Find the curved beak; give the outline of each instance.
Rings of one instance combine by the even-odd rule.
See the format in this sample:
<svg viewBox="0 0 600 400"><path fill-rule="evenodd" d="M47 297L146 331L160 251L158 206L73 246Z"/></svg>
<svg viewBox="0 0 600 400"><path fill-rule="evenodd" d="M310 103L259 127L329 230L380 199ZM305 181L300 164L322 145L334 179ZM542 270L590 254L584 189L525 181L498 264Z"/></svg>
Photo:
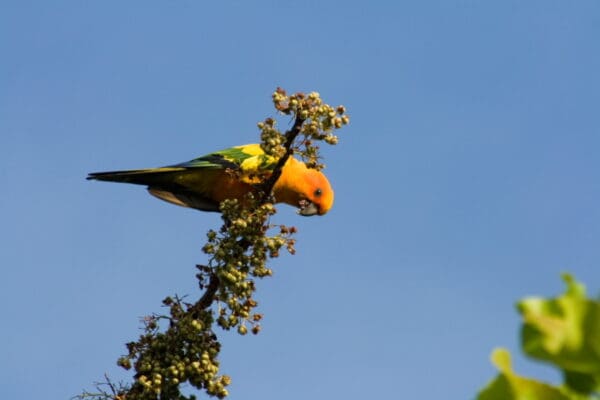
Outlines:
<svg viewBox="0 0 600 400"><path fill-rule="evenodd" d="M310 202L304 202L300 207L297 213L303 216L310 216L317 215L319 214L319 210L317 206L314 203Z"/></svg>

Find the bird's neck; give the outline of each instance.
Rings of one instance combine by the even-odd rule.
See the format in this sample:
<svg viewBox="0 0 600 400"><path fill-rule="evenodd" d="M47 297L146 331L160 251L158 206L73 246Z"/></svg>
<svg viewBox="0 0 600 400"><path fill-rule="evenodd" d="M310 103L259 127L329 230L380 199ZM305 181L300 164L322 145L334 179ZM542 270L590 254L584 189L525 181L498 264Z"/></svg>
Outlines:
<svg viewBox="0 0 600 400"><path fill-rule="evenodd" d="M294 206L298 206L299 202L303 199L301 186L303 185L302 178L307 168L303 162L299 161L293 157L290 157L284 166L281 175L274 186L273 190L276 201L281 202Z"/></svg>

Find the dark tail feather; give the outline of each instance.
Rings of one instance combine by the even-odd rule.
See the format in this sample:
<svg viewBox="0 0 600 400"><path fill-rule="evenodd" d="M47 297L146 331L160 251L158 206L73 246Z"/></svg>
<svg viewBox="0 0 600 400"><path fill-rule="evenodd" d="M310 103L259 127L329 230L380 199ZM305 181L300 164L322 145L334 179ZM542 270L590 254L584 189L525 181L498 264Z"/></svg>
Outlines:
<svg viewBox="0 0 600 400"><path fill-rule="evenodd" d="M148 187L149 192L160 199L176 205L193 208L204 211L219 211L219 203L211 199L205 194L200 191L195 192L189 188L177 182L178 178L185 178L187 173L193 175L194 171L186 168L178 167L166 167L162 168L150 169L90 173L86 179L90 180L109 181L144 185Z"/></svg>
<svg viewBox="0 0 600 400"><path fill-rule="evenodd" d="M185 168L173 167L167 167L165 168L135 170L115 171L90 173L86 179L89 180L93 180L117 182L154 186L172 182L172 178L174 174L180 173L185 170Z"/></svg>

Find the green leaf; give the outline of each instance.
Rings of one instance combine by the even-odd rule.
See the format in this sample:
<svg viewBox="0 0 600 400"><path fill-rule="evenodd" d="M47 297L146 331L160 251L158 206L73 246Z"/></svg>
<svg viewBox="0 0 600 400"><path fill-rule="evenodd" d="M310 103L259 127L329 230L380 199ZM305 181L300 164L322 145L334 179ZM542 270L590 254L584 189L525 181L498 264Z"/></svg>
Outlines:
<svg viewBox="0 0 600 400"><path fill-rule="evenodd" d="M566 273L563 278L567 286L565 293L558 297L551 299L545 299L537 297L529 297L518 303L517 307L523 318L523 324L521 332L522 345L526 354L539 360L551 363L563 370L566 385L574 391L587 394L600 390L600 302L586 298L585 287Z"/></svg>
<svg viewBox="0 0 600 400"><path fill-rule="evenodd" d="M493 351L491 357L492 363L498 368L499 372L498 376L487 385L478 395L477 400L572 400L573 398L564 393L558 388L541 382L516 375L512 369L509 350L498 348Z"/></svg>

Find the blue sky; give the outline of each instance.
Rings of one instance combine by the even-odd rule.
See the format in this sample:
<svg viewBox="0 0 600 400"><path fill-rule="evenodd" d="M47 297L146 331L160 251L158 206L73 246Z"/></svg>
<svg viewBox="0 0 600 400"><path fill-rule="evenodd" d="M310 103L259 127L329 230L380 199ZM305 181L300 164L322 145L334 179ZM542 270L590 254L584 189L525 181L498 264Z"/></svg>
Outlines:
<svg viewBox="0 0 600 400"><path fill-rule="evenodd" d="M322 218L299 218L290 207L282 206L275 220L299 227L297 254L274 261L275 276L260 283L258 297L265 319L262 333L254 338L223 332L222 372L233 376L230 399L382 398L469 399L495 374L488 357L494 346L506 346L515 354L517 371L554 381L559 375L518 355L518 319L513 302L528 294L553 295L562 291L559 273L568 269L596 295L600 288L600 112L600 4L595 1L423 1L419 2L245 1L8 1L0 4L0 178L4 185L0 202L0 262L4 268L0 284L0 397L15 399L68 399L107 373L118 379L128 377L114 364L127 342L139 335L138 317L160 310L160 300L170 294L197 296L194 265L205 260L201 250L206 230L219 226L219 216L176 207L153 199L140 187L84 181L87 172L159 166L184 161L214 150L257 141L256 122L274 114L269 96L278 85L292 91L319 91L328 102L347 106L352 124L341 131L341 144L323 151L337 199L333 210Z"/></svg>

